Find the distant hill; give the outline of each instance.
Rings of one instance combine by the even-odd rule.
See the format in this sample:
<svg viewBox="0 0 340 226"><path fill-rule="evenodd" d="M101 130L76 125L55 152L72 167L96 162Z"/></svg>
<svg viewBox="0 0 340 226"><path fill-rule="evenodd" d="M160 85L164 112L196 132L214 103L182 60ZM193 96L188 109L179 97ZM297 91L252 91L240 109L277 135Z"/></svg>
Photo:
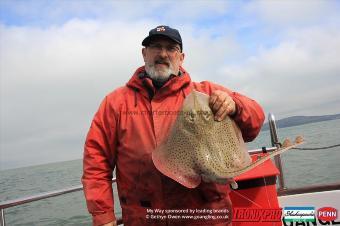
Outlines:
<svg viewBox="0 0 340 226"><path fill-rule="evenodd" d="M281 128L295 126L309 123L313 123L322 121L326 121L331 120L340 119L340 114L336 114L334 115L313 116L294 116L282 119L276 121L277 127ZM263 130L269 130L269 126L267 121L263 126L262 129Z"/></svg>

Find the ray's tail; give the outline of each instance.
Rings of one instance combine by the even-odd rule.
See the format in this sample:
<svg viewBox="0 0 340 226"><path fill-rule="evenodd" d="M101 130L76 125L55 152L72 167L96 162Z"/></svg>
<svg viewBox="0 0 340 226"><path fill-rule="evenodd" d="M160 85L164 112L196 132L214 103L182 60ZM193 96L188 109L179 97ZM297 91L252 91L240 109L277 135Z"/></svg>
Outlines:
<svg viewBox="0 0 340 226"><path fill-rule="evenodd" d="M259 165L271 158L284 152L288 150L296 147L304 143L303 139L301 136L297 136L299 137L296 137L294 145L293 143L292 145L290 141L284 143L284 144L283 148L279 148L279 149L270 153L269 155L262 157L244 168L241 169L236 171L227 172L227 175L230 176L234 177L239 175L250 170L250 169L254 168ZM286 143L286 146L285 144Z"/></svg>

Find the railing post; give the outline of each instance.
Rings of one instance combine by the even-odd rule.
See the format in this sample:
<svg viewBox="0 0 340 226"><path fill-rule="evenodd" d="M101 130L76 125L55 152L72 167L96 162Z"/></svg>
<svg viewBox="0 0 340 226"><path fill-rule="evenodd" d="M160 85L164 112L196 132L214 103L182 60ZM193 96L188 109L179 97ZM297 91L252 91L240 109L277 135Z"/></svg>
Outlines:
<svg viewBox="0 0 340 226"><path fill-rule="evenodd" d="M278 137L276 123L274 115L271 113L269 113L268 116L268 120L270 131L272 147L273 146L280 148L279 138ZM274 159L275 163L280 172L280 175L278 176L279 180L279 190L283 190L286 189L285 184L284 176L281 159L280 155L278 155L274 157Z"/></svg>
<svg viewBox="0 0 340 226"><path fill-rule="evenodd" d="M1 226L5 226L5 214L4 209L1 209L0 220L0 222Z"/></svg>

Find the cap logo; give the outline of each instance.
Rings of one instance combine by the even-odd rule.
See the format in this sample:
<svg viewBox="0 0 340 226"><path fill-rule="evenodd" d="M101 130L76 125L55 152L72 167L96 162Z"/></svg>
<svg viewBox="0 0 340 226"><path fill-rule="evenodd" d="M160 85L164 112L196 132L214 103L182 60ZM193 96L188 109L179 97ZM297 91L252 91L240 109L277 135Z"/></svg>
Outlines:
<svg viewBox="0 0 340 226"><path fill-rule="evenodd" d="M163 27L157 27L157 32L164 32L165 30L166 29L162 26Z"/></svg>

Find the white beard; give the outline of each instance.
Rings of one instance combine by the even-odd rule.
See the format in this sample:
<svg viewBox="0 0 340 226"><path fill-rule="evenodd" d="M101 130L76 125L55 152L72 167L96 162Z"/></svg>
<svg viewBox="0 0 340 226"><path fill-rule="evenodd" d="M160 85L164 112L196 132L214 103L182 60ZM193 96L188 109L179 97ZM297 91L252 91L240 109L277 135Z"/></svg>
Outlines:
<svg viewBox="0 0 340 226"><path fill-rule="evenodd" d="M145 65L145 69L147 73L151 79L160 82L164 82L168 80L170 76L170 75L175 74L172 64L169 61L169 67L165 69L158 69L156 68L154 63Z"/></svg>

